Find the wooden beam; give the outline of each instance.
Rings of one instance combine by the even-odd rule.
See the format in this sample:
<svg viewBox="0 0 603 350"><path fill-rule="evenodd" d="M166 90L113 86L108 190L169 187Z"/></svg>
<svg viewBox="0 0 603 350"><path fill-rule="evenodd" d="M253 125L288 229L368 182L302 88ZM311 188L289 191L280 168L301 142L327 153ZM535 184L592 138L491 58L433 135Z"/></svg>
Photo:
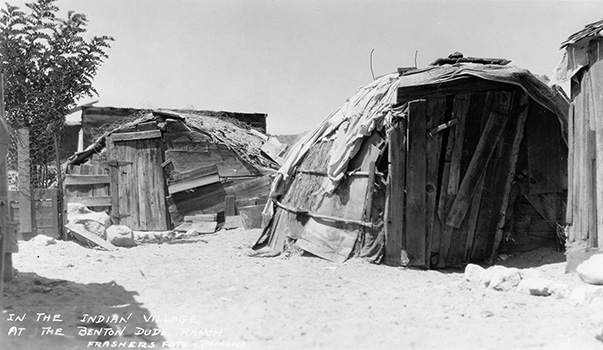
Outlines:
<svg viewBox="0 0 603 350"><path fill-rule="evenodd" d="M468 93L480 91L494 90L503 91L505 90L510 91L516 88L510 85L477 78L467 77L454 80L444 83L429 84L423 85L405 86L399 87L397 93L397 104L401 104L413 100L421 98L427 98L435 96L451 95L461 93Z"/></svg>
<svg viewBox="0 0 603 350"><path fill-rule="evenodd" d="M217 214L198 214L196 215L188 216L184 216L184 221L197 222L207 222L216 221L217 219Z"/></svg>
<svg viewBox="0 0 603 350"><path fill-rule="evenodd" d="M224 201L225 199L225 217L233 216L236 215L235 202L235 196L233 195L226 195Z"/></svg>
<svg viewBox="0 0 603 350"><path fill-rule="evenodd" d="M115 133L111 134L111 139L113 142L122 141L143 140L146 139L159 138L163 135L160 130L147 130L149 131L129 132L119 133Z"/></svg>
<svg viewBox="0 0 603 350"><path fill-rule="evenodd" d="M88 207L105 206L110 207L112 204L112 198L109 196L104 196L100 197L70 197L66 199L66 203L79 203L84 205Z"/></svg>
<svg viewBox="0 0 603 350"><path fill-rule="evenodd" d="M496 112L491 112L475 152L472 158L467 171L462 181L457 195L447 217L446 224L455 228L459 228L466 214L471 202L472 197L479 181L495 149L503 134L508 117Z"/></svg>
<svg viewBox="0 0 603 350"><path fill-rule="evenodd" d="M76 185L85 185L106 184L110 184L110 175L83 175L67 174L65 177L65 186Z"/></svg>
<svg viewBox="0 0 603 350"><path fill-rule="evenodd" d="M187 180L176 182L168 185L168 191L170 195L176 193L191 189L192 189L208 185L220 182L220 177L217 173L200 178L195 178Z"/></svg>
<svg viewBox="0 0 603 350"><path fill-rule="evenodd" d="M74 235L80 238L93 243L109 251L113 251L117 248L109 242L93 234L86 230L85 226L81 224L68 224L64 226L71 231Z"/></svg>
<svg viewBox="0 0 603 350"><path fill-rule="evenodd" d="M389 130L387 135L389 147L389 168L387 181L385 211L384 215L385 219L385 241L384 264L392 266L397 266L401 265L401 250L407 247L403 246L404 238L403 233L405 225L403 212L404 214L405 193L406 183L405 179L406 165L406 148L407 146L405 138L406 132L406 121L402 119Z"/></svg>
<svg viewBox="0 0 603 350"><path fill-rule="evenodd" d="M448 195L456 195L458 191L461 174L461 162L463 154L465 138L465 118L466 120L470 99L470 94L466 93L462 93L455 96L453 104L452 118L458 120L458 124L454 130L455 134L455 143L452 154L451 154L449 178L447 191Z"/></svg>
<svg viewBox="0 0 603 350"><path fill-rule="evenodd" d="M203 166L186 171L182 172L175 172L175 171L171 173L172 182L174 183L178 182L191 180L200 178L216 174L218 174L218 170L217 165L213 164L208 166Z"/></svg>
<svg viewBox="0 0 603 350"><path fill-rule="evenodd" d="M525 127L528 116L528 111L529 97L524 93L518 96L519 93L515 93L513 98L519 98L519 105L521 110L518 116L511 116L515 122L514 133L512 137L510 147L503 148L503 153L501 161L500 173L503 174L502 178L504 185L502 193L499 194L502 200L499 211L498 221L491 255L488 263L492 264L495 262L497 251L504 234L504 227L507 217L507 211L509 204L509 195L511 191L513 181L516 171L516 166L519 154L521 142L523 141ZM556 210L554 210L554 216L557 216ZM558 174L551 174L552 177ZM556 200L556 195L553 196ZM562 135L559 133L559 137Z"/></svg>
<svg viewBox="0 0 603 350"><path fill-rule="evenodd" d="M432 238L436 230L437 212L437 206L438 180L440 169L441 152L443 133L438 133L432 134L431 131L429 137L427 137L426 154L426 185L425 189L426 195L426 238L425 261L426 267L429 268L431 263ZM446 97L435 97L427 100L427 117L426 128L432 130L434 126L440 125L446 118Z"/></svg>

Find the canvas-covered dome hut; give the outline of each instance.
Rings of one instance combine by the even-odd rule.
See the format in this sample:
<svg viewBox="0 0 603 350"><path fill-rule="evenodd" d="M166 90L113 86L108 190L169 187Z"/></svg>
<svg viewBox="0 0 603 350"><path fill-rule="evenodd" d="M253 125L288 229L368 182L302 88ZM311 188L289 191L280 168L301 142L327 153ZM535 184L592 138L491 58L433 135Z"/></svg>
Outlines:
<svg viewBox="0 0 603 350"><path fill-rule="evenodd" d="M333 262L342 262L351 257L361 257L392 265L407 264L420 267L451 266L473 261L494 261L501 247L518 249L558 243L558 227L562 222L567 185L566 174L567 99L554 87L550 87L540 78L523 69L507 65L509 61L497 59L476 59L452 55L421 69L399 69L397 73L380 77L361 89L293 147L273 183L269 202L264 211L265 221L264 230L253 248L280 252L293 246Z"/></svg>

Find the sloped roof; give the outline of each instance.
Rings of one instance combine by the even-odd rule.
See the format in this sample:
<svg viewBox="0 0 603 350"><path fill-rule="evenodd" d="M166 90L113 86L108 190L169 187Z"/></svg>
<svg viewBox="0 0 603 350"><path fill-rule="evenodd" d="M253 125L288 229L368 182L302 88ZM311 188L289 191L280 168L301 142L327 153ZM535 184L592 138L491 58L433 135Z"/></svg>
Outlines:
<svg viewBox="0 0 603 350"><path fill-rule="evenodd" d="M254 130L247 125L234 119L206 115L201 111L196 111L178 112L170 110L157 110L150 113L144 114L134 120L121 125L116 126L107 131L92 144L82 152L75 153L68 161L69 164L79 164L87 160L92 154L100 152L105 146L105 142L106 138L117 131L127 129L142 123L150 121L162 122L168 119L177 120L181 121L193 131L204 133L209 136L216 142L225 145L240 157L251 165L262 168L267 168L274 169L278 168L278 164L269 158L262 155L260 149L264 142L264 139L258 135L258 131Z"/></svg>
<svg viewBox="0 0 603 350"><path fill-rule="evenodd" d="M321 140L333 138L334 142L329 161L328 174L330 180L322 187L327 192L334 190L346 171L349 162L359 150L364 136L370 135L379 125L390 124L393 118L404 113L404 105L396 107L398 88L431 85L436 89L443 84L457 81L469 87L476 82L474 78L518 86L524 90L532 99L552 112L557 116L561 124L563 132L567 132L567 121L568 101L553 88L527 70L512 66L466 63L458 63L453 65L431 66L419 69L386 75L359 89L356 94L349 99L323 121L314 131L310 132L294 145L279 171L279 176L273 185L273 190L277 190L280 180L286 180L290 173L301 161L312 146Z"/></svg>
<svg viewBox="0 0 603 350"><path fill-rule="evenodd" d="M595 22L585 25L585 28L571 35L570 35L568 39L561 43L561 47L562 49L569 45L574 44L583 39L588 37L599 36L603 33L603 20Z"/></svg>

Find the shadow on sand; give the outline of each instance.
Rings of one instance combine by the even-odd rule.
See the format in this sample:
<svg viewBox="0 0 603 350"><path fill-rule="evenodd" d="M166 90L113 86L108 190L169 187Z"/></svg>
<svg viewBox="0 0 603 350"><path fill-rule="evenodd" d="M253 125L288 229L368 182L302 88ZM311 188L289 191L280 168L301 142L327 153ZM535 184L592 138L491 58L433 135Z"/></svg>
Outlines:
<svg viewBox="0 0 603 350"><path fill-rule="evenodd" d="M3 313L1 321L0 343L3 349L53 350L106 348L121 349L167 348L160 329L150 318L151 313L134 299L138 292L127 290L114 282L82 284L64 280L44 278L34 273L19 273L15 280L4 284L4 294L2 299Z"/></svg>

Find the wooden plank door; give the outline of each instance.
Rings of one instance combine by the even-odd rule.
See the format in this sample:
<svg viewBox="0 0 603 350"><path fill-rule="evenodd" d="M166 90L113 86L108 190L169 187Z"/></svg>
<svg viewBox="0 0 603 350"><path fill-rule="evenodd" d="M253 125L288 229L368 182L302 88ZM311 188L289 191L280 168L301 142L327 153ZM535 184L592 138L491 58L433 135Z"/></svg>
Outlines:
<svg viewBox="0 0 603 350"><path fill-rule="evenodd" d="M121 225L125 225L133 230L150 231L169 230L168 224L165 198L166 194L164 174L161 165L163 161L163 146L160 133L151 135L146 132L133 133L112 135L107 142L109 149L109 164L111 171L112 215Z"/></svg>

